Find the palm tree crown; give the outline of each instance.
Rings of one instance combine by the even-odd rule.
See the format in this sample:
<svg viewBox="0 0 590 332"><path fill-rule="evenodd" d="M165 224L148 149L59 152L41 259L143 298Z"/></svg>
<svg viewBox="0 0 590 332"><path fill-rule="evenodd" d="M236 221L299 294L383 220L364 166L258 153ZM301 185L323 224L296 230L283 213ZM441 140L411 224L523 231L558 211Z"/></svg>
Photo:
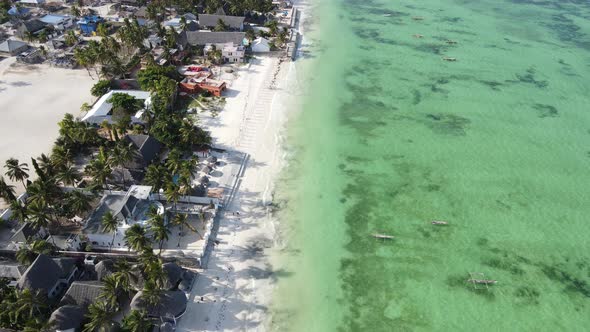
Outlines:
<svg viewBox="0 0 590 332"><path fill-rule="evenodd" d="M18 181L22 182L23 186L26 187L25 180L29 178L28 171L28 164L24 163L19 163L18 159L11 158L6 161L5 166L7 170L5 174L13 181Z"/></svg>

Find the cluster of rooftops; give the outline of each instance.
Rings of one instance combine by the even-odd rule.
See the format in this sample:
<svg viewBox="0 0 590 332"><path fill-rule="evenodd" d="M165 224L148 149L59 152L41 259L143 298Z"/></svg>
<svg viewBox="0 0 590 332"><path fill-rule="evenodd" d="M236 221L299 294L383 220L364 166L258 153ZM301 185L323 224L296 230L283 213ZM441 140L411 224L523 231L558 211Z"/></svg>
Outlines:
<svg viewBox="0 0 590 332"><path fill-rule="evenodd" d="M10 286L22 290L26 289L46 295L51 305L56 309L51 313L50 321L57 331L79 330L82 326L90 304L97 302L104 289L103 278L115 272L115 264L113 260L107 258L99 261L96 257L77 258L69 257L52 257L41 254L27 267L11 261L0 261L0 279L8 280ZM180 317L186 310L187 298L195 278L196 274L172 262L162 264L165 275L164 288L160 295L160 300L158 306L148 305L142 297L143 280L138 268L134 267L130 272L136 276L131 287L135 290L131 299L120 298L121 304L137 310L145 310L150 316L172 321Z"/></svg>

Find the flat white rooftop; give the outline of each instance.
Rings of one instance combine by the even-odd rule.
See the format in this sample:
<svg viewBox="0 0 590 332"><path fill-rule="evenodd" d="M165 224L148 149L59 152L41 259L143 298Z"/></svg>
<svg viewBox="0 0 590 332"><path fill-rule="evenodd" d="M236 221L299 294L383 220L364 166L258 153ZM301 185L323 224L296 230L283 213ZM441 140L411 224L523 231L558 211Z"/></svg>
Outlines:
<svg viewBox="0 0 590 332"><path fill-rule="evenodd" d="M150 106L151 102L150 92L138 90L111 90L100 98L93 106L91 110L82 118L82 121L98 124L102 123L105 120L111 122L111 116L112 104L108 102L108 101L114 93L122 93L127 94L141 100L144 100L145 109ZM145 110L139 110L132 119L133 122L141 122L140 118L144 111Z"/></svg>

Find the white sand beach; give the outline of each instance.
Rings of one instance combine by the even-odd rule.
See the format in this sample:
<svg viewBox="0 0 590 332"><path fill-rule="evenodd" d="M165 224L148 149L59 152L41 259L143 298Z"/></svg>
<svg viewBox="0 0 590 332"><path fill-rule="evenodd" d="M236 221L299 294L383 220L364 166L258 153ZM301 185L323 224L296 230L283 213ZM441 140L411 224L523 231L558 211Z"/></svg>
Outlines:
<svg viewBox="0 0 590 332"><path fill-rule="evenodd" d="M249 153L250 157L237 194L225 210L217 238L220 242L212 252L207 268L203 270L193 287L188 307L178 326L178 331L194 331L265 330L269 318L267 314L272 292L274 274L264 251L273 246L274 229L268 205L271 201L272 182L281 168L280 145L280 133L285 122L289 90L287 86L293 63L287 61L281 64L278 58L261 57L252 60L250 66L241 68L238 72L239 76L229 87L227 105L217 118L202 120L203 124L211 128L216 145Z"/></svg>
<svg viewBox="0 0 590 332"><path fill-rule="evenodd" d="M42 153L48 153L58 135L58 123L65 113L71 113L76 116L80 114L80 106L85 102L91 103L93 98L90 93L90 89L96 81L92 80L84 69L75 70L56 68L45 65L26 65L14 62L16 58L12 57L0 61L0 116L3 120L0 124L0 130L2 137L0 144L0 166L4 165L6 159L13 157L29 164L29 168L32 169L30 158L37 157ZM15 183L18 193L23 191L21 183Z"/></svg>

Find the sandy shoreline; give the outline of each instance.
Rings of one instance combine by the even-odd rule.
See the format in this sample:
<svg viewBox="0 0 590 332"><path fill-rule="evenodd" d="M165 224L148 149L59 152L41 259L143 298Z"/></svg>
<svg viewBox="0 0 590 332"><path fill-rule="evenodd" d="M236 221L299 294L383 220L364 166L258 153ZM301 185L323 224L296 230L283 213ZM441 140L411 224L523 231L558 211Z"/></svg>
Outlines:
<svg viewBox="0 0 590 332"><path fill-rule="evenodd" d="M267 57L257 57L246 67L239 68L237 80L231 82L230 89L236 95L228 98L226 106L217 118L204 118L201 122L212 131L215 145L248 153L250 157L236 195L226 208L221 220L217 238L220 242L211 253L207 268L203 270L193 288L188 307L178 326L178 331L229 330L266 330L269 318L268 312L274 283L273 270L264 252L273 246L274 236L274 227L269 205L272 199L273 182L282 166L280 147L281 133L286 117L288 91L285 86L289 72L294 66L291 62L281 62L279 58Z"/></svg>
<svg viewBox="0 0 590 332"><path fill-rule="evenodd" d="M80 106L85 102L91 103L93 98L90 93L90 89L96 81L92 80L84 69L78 70L55 68L48 65L26 65L15 63L15 58L11 57L0 61L0 116L3 120L0 126L2 137L0 144L0 166L3 166L7 159L13 157L29 164L32 170L30 158L37 157L43 153L49 153L58 134L58 123L67 112L76 116L80 114ZM20 183L15 183L18 194L24 191Z"/></svg>

